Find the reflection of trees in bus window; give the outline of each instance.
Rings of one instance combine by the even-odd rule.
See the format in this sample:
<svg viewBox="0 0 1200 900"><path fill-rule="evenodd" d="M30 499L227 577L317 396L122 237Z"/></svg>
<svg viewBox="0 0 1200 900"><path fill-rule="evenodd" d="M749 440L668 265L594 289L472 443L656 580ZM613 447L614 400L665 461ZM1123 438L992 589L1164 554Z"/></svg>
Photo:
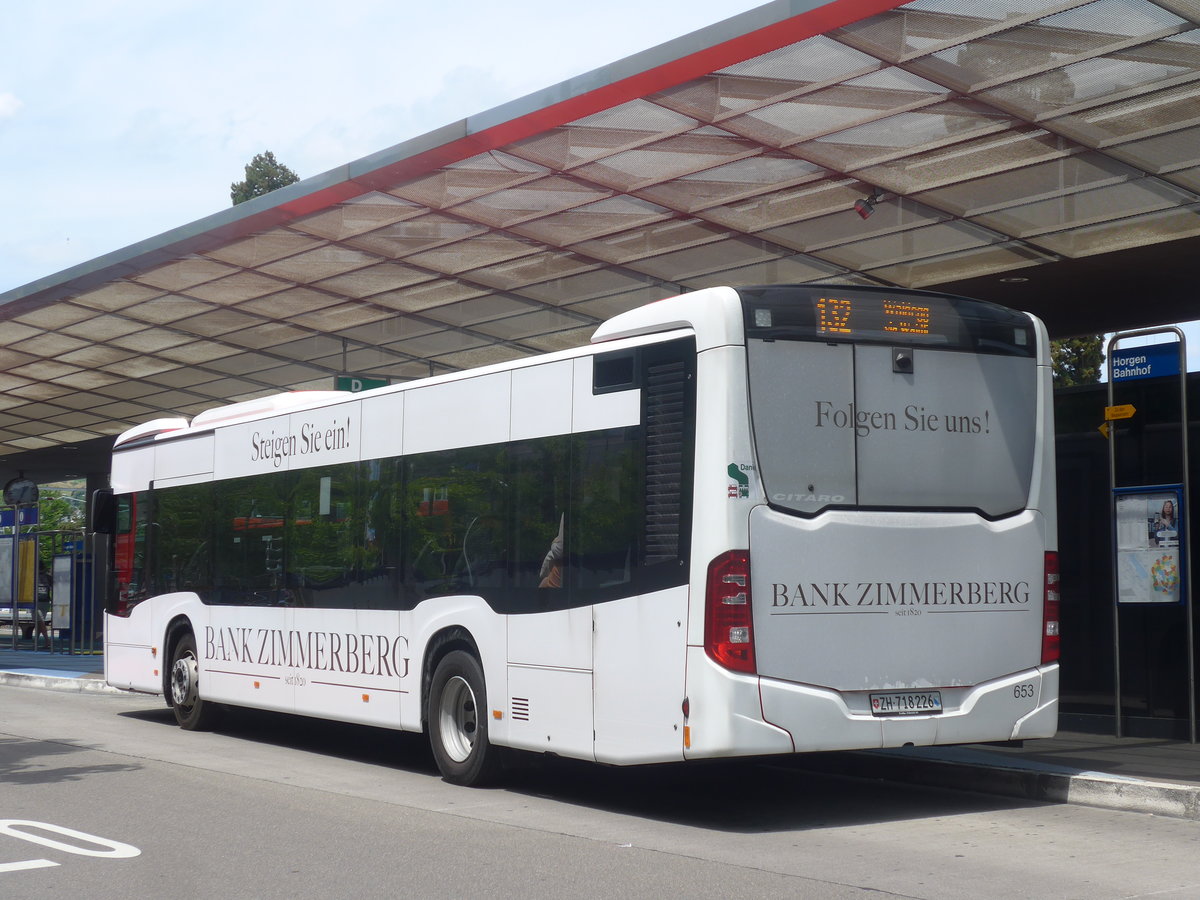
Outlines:
<svg viewBox="0 0 1200 900"><path fill-rule="evenodd" d="M293 475L295 480L291 496L289 523L285 538L287 550L287 586L295 592L300 605L331 606L350 606L348 587L357 580L356 550L363 527L363 511L356 501L357 485L357 465L350 464L301 470Z"/></svg>
<svg viewBox="0 0 1200 900"><path fill-rule="evenodd" d="M361 465L359 501L362 511L361 520L356 520L357 543L356 550L359 587L354 593L354 605L359 608L382 609L397 608L399 601L399 535L396 527L398 494L395 488L397 459L372 460Z"/></svg>
<svg viewBox="0 0 1200 900"><path fill-rule="evenodd" d="M690 344L643 350L636 363L644 401L644 425L283 472L166 489L129 498L115 545L117 575L132 589L146 591L145 556L149 551L155 592L195 590L209 603L379 609L410 608L427 596L480 594L498 611L519 613L561 609L678 584L686 575L688 498L680 492L689 481L691 403ZM152 498L157 505L156 525L148 529Z"/></svg>
<svg viewBox="0 0 1200 900"><path fill-rule="evenodd" d="M640 429L631 428L597 432L577 437L574 491L574 521L567 537L568 555L573 568L570 585L581 588L596 588L629 583L639 562L639 537L644 514L643 442L639 439Z"/></svg>
<svg viewBox="0 0 1200 900"><path fill-rule="evenodd" d="M545 596L546 591L560 589L565 583L565 554L562 547L554 548L561 528L564 535L570 526L567 516L569 497L569 438L563 436L519 443L510 448L513 520L512 557L512 584L517 589L542 589L543 596L535 598L541 608L563 602L562 598Z"/></svg>
<svg viewBox="0 0 1200 900"><path fill-rule="evenodd" d="M154 543L155 592L193 591L204 595L212 586L212 502L213 488L211 484L199 484L155 491L156 509Z"/></svg>
<svg viewBox="0 0 1200 900"><path fill-rule="evenodd" d="M403 506L408 584L415 598L504 587L508 582L506 521L509 491L504 447L496 445L417 455L407 459Z"/></svg>
<svg viewBox="0 0 1200 900"><path fill-rule="evenodd" d="M272 474L264 476L234 479L222 482L216 494L214 579L213 602L255 605L282 605L292 603L293 599L284 582L283 562L285 549L284 528L288 497L287 474Z"/></svg>

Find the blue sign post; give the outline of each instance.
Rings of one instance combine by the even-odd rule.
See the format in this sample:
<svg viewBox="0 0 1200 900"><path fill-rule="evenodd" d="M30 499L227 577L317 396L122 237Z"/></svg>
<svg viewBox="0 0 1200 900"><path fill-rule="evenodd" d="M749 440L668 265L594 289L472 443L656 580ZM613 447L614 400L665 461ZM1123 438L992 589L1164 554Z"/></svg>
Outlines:
<svg viewBox="0 0 1200 900"><path fill-rule="evenodd" d="M1120 663L1120 605L1125 604L1185 604L1188 686L1189 736L1194 745L1197 741L1196 685L1190 543L1190 505L1186 355L1185 337L1181 329L1175 326L1113 334L1107 345L1109 369L1107 420L1129 419L1137 413L1132 404L1114 405L1114 383L1168 376L1178 378L1180 397L1179 418L1182 484L1130 486L1117 484L1116 439L1109 439L1110 488L1113 496L1112 544L1114 708L1116 737L1122 736L1121 668ZM1175 338L1164 343L1118 348L1118 344L1129 339L1164 335Z"/></svg>
<svg viewBox="0 0 1200 900"><path fill-rule="evenodd" d="M16 508L10 507L0 509L0 527L7 528L13 527L14 521L19 511L19 522L21 526L26 526L38 524L39 519L37 506L24 506Z"/></svg>
<svg viewBox="0 0 1200 900"><path fill-rule="evenodd" d="M1112 382L1164 376L1180 376L1182 355L1179 341L1130 348L1111 350L1110 372Z"/></svg>

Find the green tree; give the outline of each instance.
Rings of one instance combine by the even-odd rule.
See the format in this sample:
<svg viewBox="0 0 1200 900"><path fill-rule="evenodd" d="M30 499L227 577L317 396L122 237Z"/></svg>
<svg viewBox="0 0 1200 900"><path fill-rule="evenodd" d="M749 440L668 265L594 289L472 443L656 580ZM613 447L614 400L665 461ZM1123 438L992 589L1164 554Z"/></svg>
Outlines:
<svg viewBox="0 0 1200 900"><path fill-rule="evenodd" d="M52 532L78 532L82 534L84 523L83 505L74 498L74 492L70 490L60 490L43 486L38 503L38 525L24 527L21 532L30 534ZM39 541L39 563L48 570L58 545L53 541L47 539Z"/></svg>
<svg viewBox="0 0 1200 900"><path fill-rule="evenodd" d="M80 504L72 502L64 493L43 491L39 499L39 531L83 531L83 512Z"/></svg>
<svg viewBox="0 0 1200 900"><path fill-rule="evenodd" d="M1051 344L1054 386L1061 387L1099 383L1105 359L1103 334L1094 334L1053 340Z"/></svg>
<svg viewBox="0 0 1200 900"><path fill-rule="evenodd" d="M244 167L246 177L244 181L232 183L230 195L234 206L246 201L299 181L299 176L288 167L278 162L271 150L264 153L255 155L249 164Z"/></svg>

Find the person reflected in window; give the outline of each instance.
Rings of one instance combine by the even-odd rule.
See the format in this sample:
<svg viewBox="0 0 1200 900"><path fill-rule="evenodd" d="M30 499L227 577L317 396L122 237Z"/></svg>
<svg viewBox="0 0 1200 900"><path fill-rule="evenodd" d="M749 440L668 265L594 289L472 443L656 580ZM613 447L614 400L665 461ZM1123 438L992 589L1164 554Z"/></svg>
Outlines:
<svg viewBox="0 0 1200 900"><path fill-rule="evenodd" d="M564 537L565 514L560 519L559 529L543 561L539 574L539 588L562 588L563 582Z"/></svg>

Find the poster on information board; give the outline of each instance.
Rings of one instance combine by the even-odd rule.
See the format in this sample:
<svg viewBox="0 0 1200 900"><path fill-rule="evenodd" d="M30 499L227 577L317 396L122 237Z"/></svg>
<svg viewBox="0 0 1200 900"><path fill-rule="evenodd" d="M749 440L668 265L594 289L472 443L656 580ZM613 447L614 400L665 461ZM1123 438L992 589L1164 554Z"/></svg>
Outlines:
<svg viewBox="0 0 1200 900"><path fill-rule="evenodd" d="M1161 604L1179 604L1184 596L1183 583L1185 576L1181 546L1182 539L1182 485L1146 487L1114 490L1117 561L1117 598L1119 603Z"/></svg>

